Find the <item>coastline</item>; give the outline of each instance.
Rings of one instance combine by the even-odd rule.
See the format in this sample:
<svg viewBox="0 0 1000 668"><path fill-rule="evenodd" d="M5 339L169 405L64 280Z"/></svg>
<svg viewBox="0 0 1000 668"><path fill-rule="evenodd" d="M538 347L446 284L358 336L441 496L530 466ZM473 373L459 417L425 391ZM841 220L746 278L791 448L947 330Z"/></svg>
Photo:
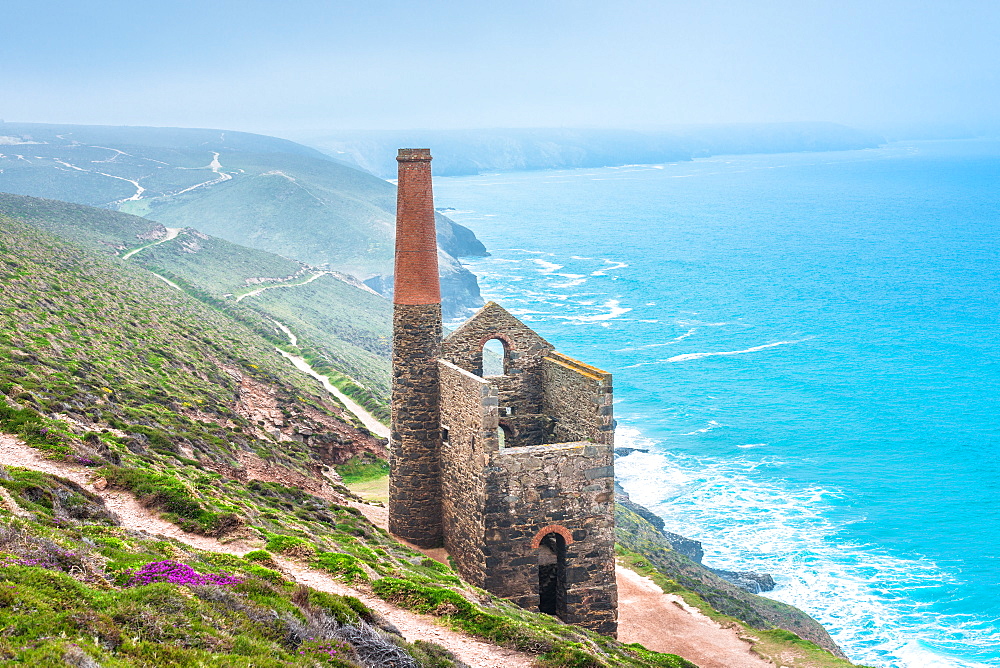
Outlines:
<svg viewBox="0 0 1000 668"><path fill-rule="evenodd" d="M994 149L967 142L896 142L881 149L811 154L724 156L690 163L623 169L580 169L441 179L437 201L453 218L474 229L495 255L470 263L488 297L502 302L561 347L611 368L621 393L616 415L626 430L633 424L641 452L635 474L620 468L620 481L634 498L668 521L668 529L704 541L705 563L730 571L751 570L773 573L777 587L764 595L810 610L856 660L892 668L987 666L997 659L994 603L976 582L989 583L994 567L984 562L988 505L961 505L962 490L953 490L995 431L973 425L957 451L955 432L935 427L956 419L945 411L948 401L970 402L958 391L911 416L888 388L855 375L859 368L876 370L875 380L891 379L911 369L947 369L952 357L990 349L974 328L952 320L921 327L919 340L901 339L900 321L922 322L928 306L907 310L911 290L876 293L878 308L847 317L835 309L837 329L812 316L830 301L801 302L813 290L834 284L856 310L872 284L894 286L897 273L850 255L830 268L831 283L823 273L789 270L789 260L811 268L808 257L788 256L787 236L839 243L844 233L859 235L875 250L881 238L896 249L901 232L857 212L882 196L872 175L893 174L893 188L912 187L916 203L964 194L965 180L939 178L960 164L954 157L994 158ZM791 202L824 201L821 213L838 221L825 237L808 227L817 212L791 214L782 190L796 186ZM934 531L909 531L909 524L934 497L935 487L952 498L930 514ZM892 220L925 221L901 192L893 191ZM863 182L868 190L846 202L815 197L831 178L831 192L849 192ZM860 405L842 403L849 378L863 381ZM769 299L745 305L747 276L752 289ZM922 372L938 388L949 388L950 370L938 377ZM699 245L683 235L686 227L714 242ZM797 392L783 410L774 410L783 396L774 390ZM975 268L986 259L984 250L962 260ZM935 469L960 470L946 486ZM953 255L930 254L935 272ZM733 194L743 208L719 205ZM768 244L748 244L748 229ZM910 383L909 395L920 397L921 384ZM884 482L870 475L873 466L884 471ZM819 385L831 368L841 374ZM965 519L979 529L968 537ZM964 305L953 289L946 297ZM712 215L695 215L703 205Z"/></svg>

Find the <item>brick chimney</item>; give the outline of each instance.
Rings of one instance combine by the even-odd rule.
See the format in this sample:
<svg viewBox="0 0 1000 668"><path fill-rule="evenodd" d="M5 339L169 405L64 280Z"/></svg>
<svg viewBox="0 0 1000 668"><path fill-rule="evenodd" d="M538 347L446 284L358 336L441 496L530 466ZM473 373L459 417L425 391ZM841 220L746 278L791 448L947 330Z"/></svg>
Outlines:
<svg viewBox="0 0 1000 668"><path fill-rule="evenodd" d="M440 392L437 362L440 352L442 332L441 303L429 149L399 149L394 288L392 375L392 410L390 448L389 527L391 533L420 547L436 547L442 544L442 514L439 452L441 441L440 418Z"/></svg>
<svg viewBox="0 0 1000 668"><path fill-rule="evenodd" d="M430 161L431 157L429 149L398 149L398 177L394 282L394 303L409 305L439 304L441 300L438 270L437 248Z"/></svg>

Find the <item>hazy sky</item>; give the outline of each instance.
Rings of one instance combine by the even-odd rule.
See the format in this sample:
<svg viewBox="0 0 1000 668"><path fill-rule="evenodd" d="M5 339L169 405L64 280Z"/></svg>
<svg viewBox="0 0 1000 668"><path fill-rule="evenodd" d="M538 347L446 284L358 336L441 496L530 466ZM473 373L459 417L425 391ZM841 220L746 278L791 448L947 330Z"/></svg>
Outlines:
<svg viewBox="0 0 1000 668"><path fill-rule="evenodd" d="M865 126L920 122L994 123L1000 118L1000 0L865 0L685 1L559 0L436 1L326 0L160 0L156 2L97 0L0 0L0 119L19 121L211 127L267 132L290 132L314 129L585 126L638 127L677 123L825 120Z"/></svg>

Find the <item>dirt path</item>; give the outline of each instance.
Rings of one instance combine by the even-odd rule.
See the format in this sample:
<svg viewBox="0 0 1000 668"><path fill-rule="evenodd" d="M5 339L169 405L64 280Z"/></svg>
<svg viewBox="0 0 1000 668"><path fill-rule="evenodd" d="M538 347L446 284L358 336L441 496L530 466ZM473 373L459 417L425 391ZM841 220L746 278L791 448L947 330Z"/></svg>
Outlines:
<svg viewBox="0 0 1000 668"><path fill-rule="evenodd" d="M463 661L475 668L531 668L534 664L534 656L498 647L456 632L439 625L434 617L412 613L349 587L328 575L283 558L278 558L279 565L298 582L331 593L355 596L396 626L408 641L421 640L434 642L447 648ZM161 519L140 505L130 493L96 488L89 480L90 470L82 466L47 460L37 451L9 435L0 434L0 464L21 467L44 472L70 479L102 497L108 509L117 514L123 527L174 538L197 549L241 555L254 548L240 542L224 543L215 539L188 533Z"/></svg>
<svg viewBox="0 0 1000 668"><path fill-rule="evenodd" d="M678 596L664 593L653 581L619 565L616 569L619 610L619 640L626 643L637 642L652 650L680 655L703 668L774 668L774 664L752 653L748 642L740 638L733 629L723 627L689 606Z"/></svg>
<svg viewBox="0 0 1000 668"><path fill-rule="evenodd" d="M150 247L170 241L176 238L183 229L184 228L165 228L166 232L165 236L151 243L132 250L128 252L121 257L122 260L126 260L137 253Z"/></svg>
<svg viewBox="0 0 1000 668"><path fill-rule="evenodd" d="M321 277L330 273L325 271L319 271L314 273L306 279L301 281L282 283L261 287L240 295L235 298L235 302L239 302L245 298L258 295L267 290L271 289L295 287L308 284Z"/></svg>
<svg viewBox="0 0 1000 668"><path fill-rule="evenodd" d="M434 617L427 615L419 615L402 610L384 601L356 591L324 575L283 558L275 559L284 571L292 574L296 581L322 591L338 594L355 596L373 610L390 620L408 640L421 639L437 643L447 648L462 660L474 668L528 668L534 665L532 656L519 652L499 647L452 631L438 624Z"/></svg>
<svg viewBox="0 0 1000 668"><path fill-rule="evenodd" d="M234 177L230 174L222 171L222 166L219 160L220 153L212 151L213 159L207 166L194 168L180 167L176 169L193 169L197 170L204 169L210 169L216 176L216 178L209 180L170 194L170 196L175 196L186 193L199 188L207 187L230 180Z"/></svg>
<svg viewBox="0 0 1000 668"><path fill-rule="evenodd" d="M380 422L376 418L330 382L329 378L315 371L305 359L277 348L280 354L291 362L295 367L320 381L326 390L340 400L349 411L355 415L368 430L377 436L384 438L389 438L390 432L389 428Z"/></svg>

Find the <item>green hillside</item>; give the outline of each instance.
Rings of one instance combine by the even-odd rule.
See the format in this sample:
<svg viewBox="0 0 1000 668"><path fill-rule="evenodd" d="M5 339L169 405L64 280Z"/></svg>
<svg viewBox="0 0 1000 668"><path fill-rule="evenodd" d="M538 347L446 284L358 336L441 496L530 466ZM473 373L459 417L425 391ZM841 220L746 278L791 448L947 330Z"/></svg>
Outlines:
<svg viewBox="0 0 1000 668"><path fill-rule="evenodd" d="M395 204L395 185L348 166L307 147L271 137L226 131L167 128L126 128L3 123L0 132L7 143L0 145L0 191L105 207L144 216L170 227L191 227L238 244L357 276L387 295L392 272ZM439 215L439 243L443 252L442 280L447 312L454 313L482 304L475 277L458 263L456 256L485 254L485 249L470 231Z"/></svg>
<svg viewBox="0 0 1000 668"><path fill-rule="evenodd" d="M235 455L241 450L266 453L295 468L309 465L314 455L307 444L273 434L276 424L252 424L255 411L246 393L255 388L267 388L279 410L307 421L322 420L369 443L318 385L289 366L261 334L271 334L271 323L247 309L238 321L170 287L146 271L76 247L20 221L0 215L0 389L11 403L0 417L0 425L57 454L117 462L127 449L152 449L165 457L176 457L184 447L187 459L204 459L239 466ZM110 428L128 435L113 438L100 435ZM292 422L289 416L279 427L289 432ZM283 444L275 451L275 438Z"/></svg>
<svg viewBox="0 0 1000 668"><path fill-rule="evenodd" d="M388 363L391 313L389 303L362 284L351 284L328 273L305 285L297 285L319 273L303 263L270 253L245 247L189 229L178 231L176 237L165 242L167 231L162 225L141 217L74 204L0 193L0 212L104 254L129 255L127 262L147 268L234 317L252 324L278 344L288 344L287 336L276 326L274 319L288 326L298 338L298 350L327 373L335 373L357 381L371 392L354 392L347 384L340 387L379 413L388 395ZM264 287L269 288L258 295L247 294Z"/></svg>

